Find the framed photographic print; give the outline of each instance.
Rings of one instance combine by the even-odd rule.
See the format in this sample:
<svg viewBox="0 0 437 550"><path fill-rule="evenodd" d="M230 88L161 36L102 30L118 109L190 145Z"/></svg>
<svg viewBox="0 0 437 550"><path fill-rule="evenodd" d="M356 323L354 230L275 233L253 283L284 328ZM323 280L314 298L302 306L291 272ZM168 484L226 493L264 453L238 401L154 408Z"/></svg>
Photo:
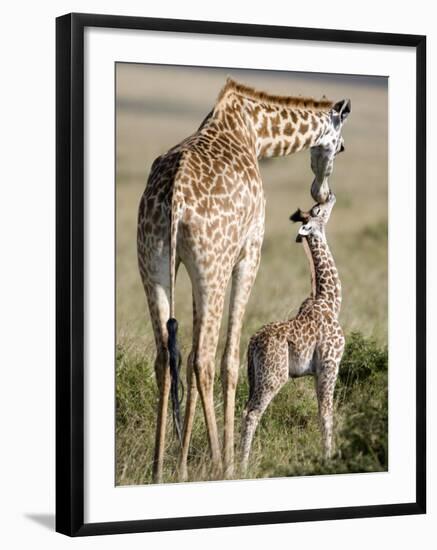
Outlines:
<svg viewBox="0 0 437 550"><path fill-rule="evenodd" d="M425 182L426 40L421 36L70 13L57 19L57 432L57 531L74 536L426 513L425 395Z"/></svg>

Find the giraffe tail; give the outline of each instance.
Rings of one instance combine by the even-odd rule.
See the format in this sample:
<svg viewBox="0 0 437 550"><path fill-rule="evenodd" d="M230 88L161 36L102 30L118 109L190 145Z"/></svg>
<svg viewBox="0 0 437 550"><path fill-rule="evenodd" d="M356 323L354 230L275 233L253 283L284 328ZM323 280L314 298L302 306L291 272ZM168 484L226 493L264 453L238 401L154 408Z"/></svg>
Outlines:
<svg viewBox="0 0 437 550"><path fill-rule="evenodd" d="M177 341L177 335L178 323L175 318L171 318L167 321L168 341L167 345L169 356L169 361L171 382L170 391L172 405L173 419L174 426L178 439L182 445L181 415L180 414L180 402L178 393L179 385L179 378L181 363L181 356Z"/></svg>
<svg viewBox="0 0 437 550"><path fill-rule="evenodd" d="M167 323L168 340L167 345L169 360L170 375L171 379L170 394L172 405L173 425L181 446L182 444L182 435L180 406L183 396L183 387L180 379L181 355L178 345L177 338L178 323L174 314L175 307L174 305L175 299L174 299L176 275L177 235L179 222L178 217L179 208L180 208L175 190L173 190L171 209L170 248L169 261L170 259L170 317ZM182 395L179 399L179 386L182 385Z"/></svg>

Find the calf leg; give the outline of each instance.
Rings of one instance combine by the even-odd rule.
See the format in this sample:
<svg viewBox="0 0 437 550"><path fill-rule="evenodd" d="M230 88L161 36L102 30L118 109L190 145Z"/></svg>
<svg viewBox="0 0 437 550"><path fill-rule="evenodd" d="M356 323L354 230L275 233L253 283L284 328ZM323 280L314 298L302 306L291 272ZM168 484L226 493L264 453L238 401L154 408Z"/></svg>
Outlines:
<svg viewBox="0 0 437 550"><path fill-rule="evenodd" d="M323 452L325 459L329 459L332 454L333 420L333 401L335 385L338 372L338 363L331 359L323 362L320 369L316 377L316 390L318 402L319 418L321 432L322 438Z"/></svg>
<svg viewBox="0 0 437 550"><path fill-rule="evenodd" d="M261 360L257 365L255 360L250 352L248 360L252 362L249 366L250 377L253 385L250 389L250 397L244 413L243 419L240 452L240 465L242 475L246 474L250 452L254 435L259 422L263 414L270 403L288 379L288 371L286 363L285 368L281 366L277 368L273 365L266 366ZM279 375L272 377L266 378L261 374L268 369L275 370Z"/></svg>

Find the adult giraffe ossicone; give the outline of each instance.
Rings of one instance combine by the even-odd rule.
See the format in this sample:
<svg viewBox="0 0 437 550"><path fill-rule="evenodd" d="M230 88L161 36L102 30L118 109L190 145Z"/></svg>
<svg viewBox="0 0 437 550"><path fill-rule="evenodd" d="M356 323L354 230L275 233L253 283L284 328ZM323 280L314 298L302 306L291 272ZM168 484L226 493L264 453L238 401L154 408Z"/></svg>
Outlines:
<svg viewBox="0 0 437 550"><path fill-rule="evenodd" d="M193 303L193 340L187 366L187 402L185 411L179 471L181 479L187 479L187 458L198 391L203 405L214 475L221 474L222 463L213 400L215 357L227 285L232 276L232 282L226 343L221 365L221 377L224 399L224 474L228 477L233 474L235 394L239 367L239 346L243 315L258 268L264 232L265 202L258 160L267 157L283 156L306 149L311 149L311 165L315 178L311 187L311 195L319 203L325 202L329 194L328 176L332 173L334 156L343 149L342 126L350 111L350 100L343 100L335 104L331 101L269 95L228 79L212 110L195 133L154 161L139 207L137 240L139 267L148 302L157 348L155 370L159 393L153 473L153 481L161 482L162 474L168 400L171 385L175 424L180 434L177 385L180 358L176 343L176 327L174 305L174 285L179 262L183 262L191 279Z"/></svg>

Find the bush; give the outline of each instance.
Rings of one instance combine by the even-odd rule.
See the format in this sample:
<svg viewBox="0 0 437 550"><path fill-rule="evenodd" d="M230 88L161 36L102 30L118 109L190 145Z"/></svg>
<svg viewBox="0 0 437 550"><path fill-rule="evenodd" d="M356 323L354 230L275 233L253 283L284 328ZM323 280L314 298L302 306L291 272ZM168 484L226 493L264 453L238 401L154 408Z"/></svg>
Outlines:
<svg viewBox="0 0 437 550"><path fill-rule="evenodd" d="M388 400L386 376L382 375L374 380L373 384L356 393L355 400L346 408L344 422L339 435L342 442L337 453L339 459L343 460L349 472L370 471L383 471L387 469L388 457Z"/></svg>
<svg viewBox="0 0 437 550"><path fill-rule="evenodd" d="M349 335L340 368L337 386L337 399L339 411L343 419L338 436L339 443L337 455L337 459L341 460L349 472L372 471L383 471L387 469L388 453L388 396L387 387L388 353L387 345L381 349L373 339L365 339L361 333L354 332Z"/></svg>
<svg viewBox="0 0 437 550"><path fill-rule="evenodd" d="M387 371L388 361L388 352L387 347L380 349L373 339L366 339L360 332L353 332L347 339L344 354L341 363L337 384L339 386L346 386L350 387L371 377L378 373Z"/></svg>

